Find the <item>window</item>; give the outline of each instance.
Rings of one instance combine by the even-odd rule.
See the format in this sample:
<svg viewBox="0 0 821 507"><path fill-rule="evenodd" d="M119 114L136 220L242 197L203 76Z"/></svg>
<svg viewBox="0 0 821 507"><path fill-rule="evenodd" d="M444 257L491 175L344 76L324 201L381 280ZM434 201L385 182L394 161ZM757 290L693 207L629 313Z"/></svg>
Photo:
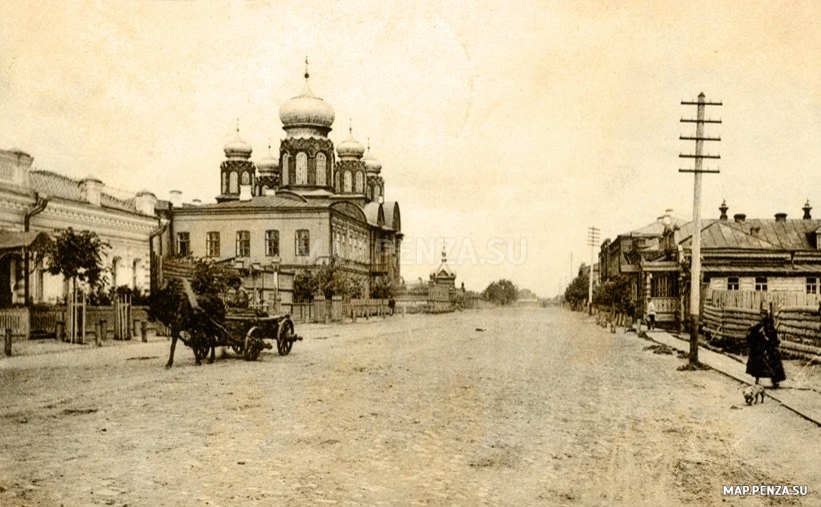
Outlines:
<svg viewBox="0 0 821 507"><path fill-rule="evenodd" d="M316 156L316 186L327 186L326 177L326 156L322 153L318 153Z"/></svg>
<svg viewBox="0 0 821 507"><path fill-rule="evenodd" d="M241 184L244 185L250 185L250 177L248 172L243 170L241 178Z"/></svg>
<svg viewBox="0 0 821 507"><path fill-rule="evenodd" d="M767 291L767 287L768 281L767 277L756 277L755 282L755 290L758 291Z"/></svg>
<svg viewBox="0 0 821 507"><path fill-rule="evenodd" d="M727 282L727 290L730 291L735 291L739 290L739 278L737 277L728 277Z"/></svg>
<svg viewBox="0 0 821 507"><path fill-rule="evenodd" d="M223 172L222 175L221 182L222 180L222 194L226 194L228 190L228 184L227 173Z"/></svg>
<svg viewBox="0 0 821 507"><path fill-rule="evenodd" d="M807 294L818 294L818 278L814 277L807 277L806 280L806 290Z"/></svg>
<svg viewBox="0 0 821 507"><path fill-rule="evenodd" d="M233 171L230 173L229 180L229 193L238 193L238 177L237 172Z"/></svg>
<svg viewBox="0 0 821 507"><path fill-rule="evenodd" d="M208 232L206 236L206 255L209 257L220 257L220 237L219 232Z"/></svg>
<svg viewBox="0 0 821 507"><path fill-rule="evenodd" d="M238 231L236 235L236 257L250 257L250 231Z"/></svg>
<svg viewBox="0 0 821 507"><path fill-rule="evenodd" d="M362 172L361 171L357 171L355 175L355 192L359 194L365 193L364 192L364 177Z"/></svg>
<svg viewBox="0 0 821 507"><path fill-rule="evenodd" d="M308 183L307 174L307 154L304 152L299 152L296 156L296 179L295 183L298 185L305 185Z"/></svg>
<svg viewBox="0 0 821 507"><path fill-rule="evenodd" d="M308 230L296 230L296 256L308 256L310 253L310 235Z"/></svg>
<svg viewBox="0 0 821 507"><path fill-rule="evenodd" d="M182 257L188 256L191 254L190 247L190 232L177 232L177 254Z"/></svg>
<svg viewBox="0 0 821 507"><path fill-rule="evenodd" d="M352 192L352 176L350 171L345 171L343 179L343 191L344 193L348 193Z"/></svg>
<svg viewBox="0 0 821 507"><path fill-rule="evenodd" d="M266 256L279 256L279 230L268 230L265 234L265 240Z"/></svg>
<svg viewBox="0 0 821 507"><path fill-rule="evenodd" d="M282 178L282 185L288 185L290 176L289 173L289 154L285 152L282 156L282 164L281 168Z"/></svg>

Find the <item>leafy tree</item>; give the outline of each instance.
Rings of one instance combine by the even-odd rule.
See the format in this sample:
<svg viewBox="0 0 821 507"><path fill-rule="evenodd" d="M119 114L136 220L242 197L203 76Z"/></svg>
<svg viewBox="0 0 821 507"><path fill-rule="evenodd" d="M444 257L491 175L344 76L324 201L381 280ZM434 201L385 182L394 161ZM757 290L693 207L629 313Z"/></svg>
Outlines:
<svg viewBox="0 0 821 507"><path fill-rule="evenodd" d="M55 240L48 248L49 259L48 272L55 275L61 274L76 285L77 280L87 283L92 289L100 288L105 282L104 267L102 259L106 251L111 248L109 243L100 239L95 232L86 230L75 232L71 227L55 235Z"/></svg>
<svg viewBox="0 0 821 507"><path fill-rule="evenodd" d="M635 303L633 300L633 288L630 276L622 275L613 280L606 282L600 286L594 291L593 302L596 304L606 306L613 306L618 312L632 316L635 310Z"/></svg>
<svg viewBox="0 0 821 507"><path fill-rule="evenodd" d="M502 280L491 282L483 292L483 297L488 301L502 305L508 305L514 303L518 297L518 289L513 282L505 279L500 279Z"/></svg>
<svg viewBox="0 0 821 507"><path fill-rule="evenodd" d="M334 258L330 262L312 270L305 270L296 275L294 281L294 296L296 301L309 302L313 301L315 294L322 293L327 300L334 296L351 297L360 297L365 290L360 280L342 269L341 265Z"/></svg>
<svg viewBox="0 0 821 507"><path fill-rule="evenodd" d="M570 304L572 308L576 309L583 306L588 297L589 283L589 269L583 264L580 268L577 276L565 290L565 300Z"/></svg>
<svg viewBox="0 0 821 507"><path fill-rule="evenodd" d="M389 277L384 276L376 279L374 281L371 288L371 298L378 299L389 299L396 295L396 287Z"/></svg>

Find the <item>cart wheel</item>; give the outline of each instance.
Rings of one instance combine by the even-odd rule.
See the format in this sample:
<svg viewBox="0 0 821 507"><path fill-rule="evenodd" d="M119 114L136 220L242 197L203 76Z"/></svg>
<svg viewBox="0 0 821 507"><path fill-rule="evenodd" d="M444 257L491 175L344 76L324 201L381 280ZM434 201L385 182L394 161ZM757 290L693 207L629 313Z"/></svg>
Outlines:
<svg viewBox="0 0 821 507"><path fill-rule="evenodd" d="M207 359L210 349L207 338L203 333L198 330L192 330L189 334L189 341L194 352L195 358L198 362Z"/></svg>
<svg viewBox="0 0 821 507"><path fill-rule="evenodd" d="M243 358L248 361L253 361L257 359L262 348L261 346L262 342L262 330L255 326L250 329L246 334L244 342Z"/></svg>
<svg viewBox="0 0 821 507"><path fill-rule="evenodd" d="M294 326L292 321L289 319L280 323L277 339L277 347L279 355L285 356L289 354L293 344L294 330Z"/></svg>

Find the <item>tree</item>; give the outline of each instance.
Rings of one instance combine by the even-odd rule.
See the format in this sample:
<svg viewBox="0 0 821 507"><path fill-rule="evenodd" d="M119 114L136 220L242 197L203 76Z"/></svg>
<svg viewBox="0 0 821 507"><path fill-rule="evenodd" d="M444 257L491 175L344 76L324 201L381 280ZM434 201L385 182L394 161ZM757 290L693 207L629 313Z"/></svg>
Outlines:
<svg viewBox="0 0 821 507"><path fill-rule="evenodd" d="M75 232L71 227L57 234L54 242L48 247L49 263L47 270L50 274L62 274L67 280L71 280L75 285L78 280L87 283L93 290L105 284L104 267L102 259L106 251L111 248L110 244L100 239L95 232L86 230Z"/></svg>
<svg viewBox="0 0 821 507"><path fill-rule="evenodd" d="M389 277L384 276L375 279L371 287L371 298L378 299L389 299L395 296L396 292L396 287Z"/></svg>
<svg viewBox="0 0 821 507"><path fill-rule="evenodd" d="M609 307L613 306L617 312L630 316L632 316L635 310L635 303L633 300L633 291L631 279L628 275L621 275L612 280L608 281L598 287L594 293L593 300L595 304Z"/></svg>
<svg viewBox="0 0 821 507"><path fill-rule="evenodd" d="M343 270L341 265L333 258L330 262L312 270L304 270L296 275L294 281L294 296L296 301L311 302L316 294L321 293L329 300L334 296L339 296L353 298L361 296L364 291L362 284L355 276Z"/></svg>
<svg viewBox="0 0 821 507"><path fill-rule="evenodd" d="M509 305L516 301L518 297L518 289L513 282L505 279L502 279L498 281L491 282L483 292L483 297L488 301L502 305Z"/></svg>
<svg viewBox="0 0 821 507"><path fill-rule="evenodd" d="M588 297L589 283L589 268L585 268L584 263L579 270L579 274L577 276L565 290L565 300L570 304L572 309L577 309L583 306Z"/></svg>

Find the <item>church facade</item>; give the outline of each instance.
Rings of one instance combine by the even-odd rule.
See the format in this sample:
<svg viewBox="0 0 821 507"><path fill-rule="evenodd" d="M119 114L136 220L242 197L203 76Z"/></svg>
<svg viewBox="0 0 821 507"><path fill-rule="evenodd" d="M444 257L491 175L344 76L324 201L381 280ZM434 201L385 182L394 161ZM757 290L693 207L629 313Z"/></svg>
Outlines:
<svg viewBox="0 0 821 507"><path fill-rule="evenodd" d="M310 90L308 72L301 94L281 104L279 115L285 135L276 157L270 151L257 162L252 161L253 149L238 136L224 146L225 159L214 174L220 190L215 203L174 207L168 233L177 257L209 258L217 261L232 262L246 273L245 286L252 290L256 302L280 302L286 305L293 302L292 286L294 276L301 271L314 269L332 261L358 281L362 289L361 297L368 297L371 285L381 277L393 281L399 280L399 255L402 239L399 203L384 200L385 187L380 164L354 137L350 128L346 139L335 145L329 136L335 119L333 108Z"/></svg>

